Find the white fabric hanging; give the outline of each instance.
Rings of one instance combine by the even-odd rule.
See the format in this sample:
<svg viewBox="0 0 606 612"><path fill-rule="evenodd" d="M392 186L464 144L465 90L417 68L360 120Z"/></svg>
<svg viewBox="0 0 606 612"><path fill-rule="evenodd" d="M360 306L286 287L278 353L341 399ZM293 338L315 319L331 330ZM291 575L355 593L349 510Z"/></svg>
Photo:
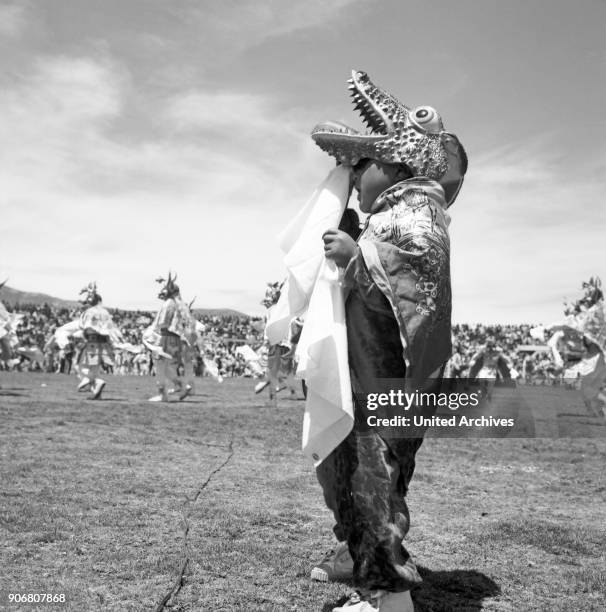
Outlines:
<svg viewBox="0 0 606 612"><path fill-rule="evenodd" d="M303 428L302 450L317 466L346 437L353 427L353 407L349 371L344 299L337 266L324 257L322 234L331 228L336 230L348 202L351 173L350 167L338 166L329 175L300 212L280 235L279 243L284 253L288 276L279 300L273 309L266 327L266 335L271 343L278 343L286 336L289 324L293 317L305 314L305 322L297 350L298 364L297 376L306 380L307 397Z"/></svg>

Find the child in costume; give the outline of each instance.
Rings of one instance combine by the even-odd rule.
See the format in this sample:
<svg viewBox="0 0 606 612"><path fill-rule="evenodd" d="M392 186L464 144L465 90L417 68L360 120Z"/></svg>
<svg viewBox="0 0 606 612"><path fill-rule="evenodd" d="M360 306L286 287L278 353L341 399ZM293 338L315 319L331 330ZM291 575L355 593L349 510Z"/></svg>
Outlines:
<svg viewBox="0 0 606 612"><path fill-rule="evenodd" d="M422 430L416 438L403 438L399 429L368 427L360 397L376 390L375 379L405 379L409 389L421 388L431 378L440 376L451 353L451 301L448 224L450 219L447 210L458 194L468 165L465 153L457 138L444 131L442 120L434 108L423 106L410 109L373 84L364 72L353 72L350 87L355 105L372 131L364 135L338 122L321 123L312 131L313 140L340 163L351 167L362 212L370 214L357 243L343 230L329 230L323 236L325 255L344 270L342 283L348 293L345 304L349 367L354 403L354 429L316 468L327 506L333 511L336 521L334 532L341 543L334 554L313 570L312 577L323 580L352 577L358 590L340 610L399 612L413 609L409 590L422 580L402 542L410 526L405 497L415 466L415 455L422 442ZM373 414L382 417L380 408Z"/></svg>
<svg viewBox="0 0 606 612"><path fill-rule="evenodd" d="M179 286L175 284L176 278L169 273L167 280L160 278L156 281L164 286L158 295L163 303L152 324L144 333L143 342L154 354L156 358L156 371L158 394L150 398L151 402L169 401L169 393L177 391L179 400L184 400L193 390L193 350L197 340L196 321L189 308L181 298ZM179 367L183 367L184 373L183 381L179 375Z"/></svg>

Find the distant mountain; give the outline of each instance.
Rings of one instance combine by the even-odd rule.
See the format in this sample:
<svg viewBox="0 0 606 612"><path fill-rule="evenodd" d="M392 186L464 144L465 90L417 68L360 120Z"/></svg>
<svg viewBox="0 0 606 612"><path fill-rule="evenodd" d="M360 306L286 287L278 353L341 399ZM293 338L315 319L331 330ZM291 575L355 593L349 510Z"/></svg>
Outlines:
<svg viewBox="0 0 606 612"><path fill-rule="evenodd" d="M6 306L16 306L20 304L29 304L42 305L45 303L57 307L72 308L79 306L79 302L72 300L67 300L51 296L46 294L21 291L5 285L0 291L0 299Z"/></svg>
<svg viewBox="0 0 606 612"><path fill-rule="evenodd" d="M250 315L248 315L239 311L231 309L216 309L194 308L193 310L194 314L202 316L216 316L220 317L225 316L250 318Z"/></svg>
<svg viewBox="0 0 606 612"><path fill-rule="evenodd" d="M17 290L8 286L4 286L0 291L0 300L7 306L14 307L20 304L30 304L41 305L45 303L56 307L73 308L82 306L78 301L72 300L67 300L40 293L36 293ZM249 315L233 309L216 309L195 308L194 313L201 316L219 316L244 317L248 318ZM111 311L115 309L110 307ZM120 311L125 309L116 309Z"/></svg>

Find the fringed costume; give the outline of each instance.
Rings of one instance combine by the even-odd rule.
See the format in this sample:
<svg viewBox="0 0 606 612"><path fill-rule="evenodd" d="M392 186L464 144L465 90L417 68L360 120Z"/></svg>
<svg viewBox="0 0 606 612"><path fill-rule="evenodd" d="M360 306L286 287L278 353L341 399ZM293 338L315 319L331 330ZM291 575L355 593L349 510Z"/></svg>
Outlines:
<svg viewBox="0 0 606 612"><path fill-rule="evenodd" d="M552 350L554 360L559 368L565 381L572 384L578 381L585 405L591 414L606 418L606 306L600 278L595 277L583 283L584 296L568 308L563 323L550 327L551 337L548 343Z"/></svg>
<svg viewBox="0 0 606 612"><path fill-rule="evenodd" d="M302 320L298 317L294 317L290 322L287 333L276 343L272 343L266 338L264 344L264 362L266 359L265 379L255 386L255 393L259 393L269 386L269 400L275 400L277 393L285 388L289 389L291 398L296 397L296 386L295 379L296 365L295 354L302 327ZM273 308L280 298L283 283L267 283L266 293L262 304L268 309L268 318Z"/></svg>
<svg viewBox="0 0 606 612"><path fill-rule="evenodd" d="M90 386L91 394L91 399L100 399L106 382L101 376L104 368L111 369L114 364L114 346L124 341L122 334L113 321L111 315L102 305L102 299L97 290L96 283L91 283L79 293L85 295L81 302L88 307L77 319L59 328L55 333L56 342L60 347L70 338L83 338L82 350L78 354L76 361L81 377L78 389L82 390Z"/></svg>
<svg viewBox="0 0 606 612"><path fill-rule="evenodd" d="M11 359L13 350L12 347L15 334L13 315L10 314L2 302L0 300L0 360L7 362ZM6 284L6 280L0 284L0 289Z"/></svg>
<svg viewBox="0 0 606 612"><path fill-rule="evenodd" d="M164 301L152 324L146 331L144 335L144 343L154 354L156 358L156 371L158 394L149 399L154 402L169 401L169 393L176 392L180 401L184 399L193 391L193 353L197 340L197 323L188 306L181 298L179 287L175 284L176 278L169 273L167 280L160 278L156 280L163 285L158 297ZM179 374L179 368L183 368L183 380Z"/></svg>

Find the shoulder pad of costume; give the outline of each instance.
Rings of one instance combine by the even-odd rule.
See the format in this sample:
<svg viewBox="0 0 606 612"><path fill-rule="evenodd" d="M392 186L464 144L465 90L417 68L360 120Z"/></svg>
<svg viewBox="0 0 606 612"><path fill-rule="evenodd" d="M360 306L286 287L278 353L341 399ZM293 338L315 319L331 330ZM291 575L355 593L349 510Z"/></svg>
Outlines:
<svg viewBox="0 0 606 612"><path fill-rule="evenodd" d="M419 187L408 184L405 182L400 182L386 190L379 196L378 200L392 207L398 204L403 204L415 208L429 204L431 201L426 191Z"/></svg>

